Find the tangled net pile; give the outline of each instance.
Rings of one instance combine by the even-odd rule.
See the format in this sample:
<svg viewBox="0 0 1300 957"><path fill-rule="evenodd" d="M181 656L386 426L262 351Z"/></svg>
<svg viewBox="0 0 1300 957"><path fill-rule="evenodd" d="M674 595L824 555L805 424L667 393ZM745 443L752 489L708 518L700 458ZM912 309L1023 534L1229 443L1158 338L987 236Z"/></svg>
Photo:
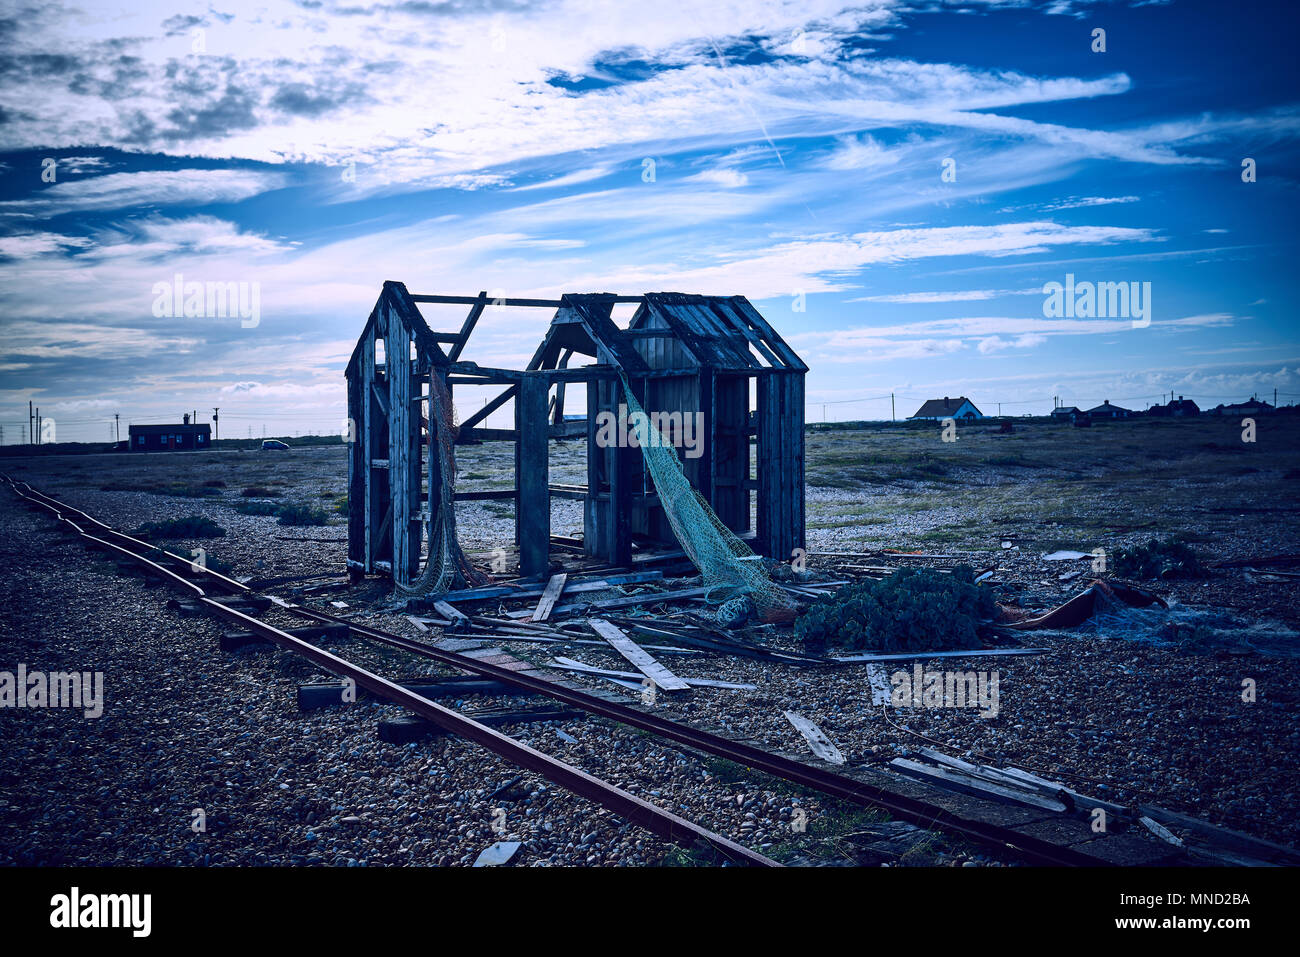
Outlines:
<svg viewBox="0 0 1300 957"><path fill-rule="evenodd" d="M722 522L686 477L676 450L658 430L652 428L648 417L633 394L625 374L620 371L620 377L627 402L629 430L634 431L664 512L679 543L701 574L710 599L717 593L727 599L724 608L729 617L736 617L736 600L749 599L762 621L788 621L794 618L799 604L771 581L761 559Z"/></svg>
<svg viewBox="0 0 1300 957"><path fill-rule="evenodd" d="M445 384L439 376L433 374L430 391L427 432L430 457L437 456L442 480L439 499L427 535L429 545L424 567L420 576L406 585L394 579L397 591L401 594L411 596L439 595L454 589L487 584L487 577L472 566L460 548L457 538L453 502L455 473L454 444L457 430L453 406Z"/></svg>

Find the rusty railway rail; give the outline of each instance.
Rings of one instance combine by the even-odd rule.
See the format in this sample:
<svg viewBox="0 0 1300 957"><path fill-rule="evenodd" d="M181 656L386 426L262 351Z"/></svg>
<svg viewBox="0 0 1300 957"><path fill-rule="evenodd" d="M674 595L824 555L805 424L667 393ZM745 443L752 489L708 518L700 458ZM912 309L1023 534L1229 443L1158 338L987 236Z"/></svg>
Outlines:
<svg viewBox="0 0 1300 957"><path fill-rule="evenodd" d="M1051 866L1098 866L1098 860L1075 850L989 822L963 817L935 804L877 787L830 769L780 755L755 746L593 695L575 688L517 672L268 595L276 606L293 616L319 623L344 624L358 637L399 649L574 706L583 710L865 808L881 809L895 818L1009 851L1032 863ZM356 683L449 729L484 744L504 736L367 672L368 679L383 683L375 686L360 680ZM346 661L204 596L203 601L218 614L236 621L339 674L338 667L355 668ZM85 514L6 477L17 493L49 509L76 514L111 535L127 537ZM256 592L240 583L208 571L220 589L251 595ZM152 566L202 593L200 587L151 561ZM468 734L446 723L452 719L476 726ZM191 565L184 557L165 552L168 561ZM521 749L527 747L504 738ZM575 779L575 788L586 784ZM35 495L24 494L19 485ZM146 542L130 541L151 548ZM423 709L436 709L437 716Z"/></svg>
<svg viewBox="0 0 1300 957"><path fill-rule="evenodd" d="M536 772L561 787L597 803L666 840L685 848L706 847L719 859L736 864L754 866L781 866L771 859L497 731L451 709L442 706L383 677L210 597L201 585L145 556L154 552L151 545L114 530L77 509L53 499L5 476L5 480L19 496L47 511L91 543L127 557L190 592L208 610L247 629L386 700L406 708L450 732L471 740L522 768ZM199 574L210 575L221 591L249 591L245 586L171 553L165 553L172 562L181 562ZM149 551L144 555L123 544L124 540ZM77 520L97 530L98 534L90 534Z"/></svg>

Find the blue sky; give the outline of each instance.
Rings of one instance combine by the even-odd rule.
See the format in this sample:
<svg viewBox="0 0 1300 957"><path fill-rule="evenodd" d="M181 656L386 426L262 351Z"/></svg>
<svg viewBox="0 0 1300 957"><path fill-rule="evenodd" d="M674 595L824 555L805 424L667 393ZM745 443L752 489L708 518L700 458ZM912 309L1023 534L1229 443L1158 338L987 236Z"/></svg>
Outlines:
<svg viewBox="0 0 1300 957"><path fill-rule="evenodd" d="M902 418L928 397L967 394L987 413L1048 412L1055 397L1086 408L1107 399L1140 409L1170 390L1209 405L1278 391L1284 402L1300 398L1300 352L1294 320L1300 107L1291 5L1053 0L676 3L352 1L40 4L0 1L0 418L7 443L19 440L29 398L55 419L59 440L106 440L110 421L174 420L182 410L222 408L222 435L338 431L344 408L342 367L385 278L419 292L521 296L666 290L747 295L810 364L808 419L888 418L892 391ZM186 280L258 283L261 321L153 315L154 286L180 273ZM1043 285L1075 281L1151 283L1151 324L1139 329L1126 317L1047 318ZM466 356L485 364L522 364L531 354L549 315L503 309L486 315ZM434 327L457 327L461 313L427 311ZM457 395L463 416L483 401L467 389ZM1256 182L1242 182L1245 157L1256 161ZM1105 29L1106 52L1093 52L1096 28Z"/></svg>

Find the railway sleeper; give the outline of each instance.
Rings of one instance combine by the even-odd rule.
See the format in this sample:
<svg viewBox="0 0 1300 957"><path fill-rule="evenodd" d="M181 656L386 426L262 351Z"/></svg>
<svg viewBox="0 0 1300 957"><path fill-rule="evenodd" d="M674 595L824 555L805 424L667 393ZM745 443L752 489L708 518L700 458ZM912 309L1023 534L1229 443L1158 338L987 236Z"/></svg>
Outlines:
<svg viewBox="0 0 1300 957"><path fill-rule="evenodd" d="M241 597L226 599L215 596L212 600L243 614L254 616L269 609L272 603L269 598L258 596L239 596ZM183 617L196 617L208 615L210 611L199 602L189 599L174 599L168 599L167 608Z"/></svg>
<svg viewBox="0 0 1300 957"><path fill-rule="evenodd" d="M585 712L575 708L559 707L546 707L538 709L505 709L475 712L465 712L465 716L490 727L498 727L502 725L567 720L586 717ZM397 718L381 720L378 726L378 736L382 742L397 744L411 743L431 737L444 736L453 734L433 722L416 716L405 716Z"/></svg>
<svg viewBox="0 0 1300 957"><path fill-rule="evenodd" d="M247 631L226 631L220 636L219 645L222 652L233 652L247 647L262 648L272 648L276 646L270 640ZM335 625L331 624L284 629L289 634L315 643L323 639L338 640L347 640L350 636L350 631L346 625Z"/></svg>
<svg viewBox="0 0 1300 957"><path fill-rule="evenodd" d="M429 699L446 698L461 698L473 694L506 695L516 697L535 696L531 693L490 679L476 678L425 678L399 680L399 684L408 691ZM301 712L345 703L343 693L347 686L343 681L303 683L297 686L297 705ZM356 700L374 697L363 688L354 688Z"/></svg>

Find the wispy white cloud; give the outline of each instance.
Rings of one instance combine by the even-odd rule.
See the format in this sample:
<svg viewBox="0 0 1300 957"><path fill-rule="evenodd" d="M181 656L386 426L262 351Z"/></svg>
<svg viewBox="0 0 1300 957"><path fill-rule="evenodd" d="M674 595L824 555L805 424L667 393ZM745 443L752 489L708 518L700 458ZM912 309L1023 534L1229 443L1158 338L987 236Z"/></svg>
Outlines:
<svg viewBox="0 0 1300 957"><path fill-rule="evenodd" d="M913 292L852 298L843 300L847 303L868 302L903 304L923 304L989 300L1007 296L1028 295L1043 295L1040 287L1025 289L993 289L926 292Z"/></svg>
<svg viewBox="0 0 1300 957"><path fill-rule="evenodd" d="M283 173L248 170L213 169L185 169L187 170L125 172L55 183L25 199L0 202L0 215L8 213L34 213L47 217L73 212L143 208L180 205L201 206L216 203L237 202L285 185L286 179Z"/></svg>

